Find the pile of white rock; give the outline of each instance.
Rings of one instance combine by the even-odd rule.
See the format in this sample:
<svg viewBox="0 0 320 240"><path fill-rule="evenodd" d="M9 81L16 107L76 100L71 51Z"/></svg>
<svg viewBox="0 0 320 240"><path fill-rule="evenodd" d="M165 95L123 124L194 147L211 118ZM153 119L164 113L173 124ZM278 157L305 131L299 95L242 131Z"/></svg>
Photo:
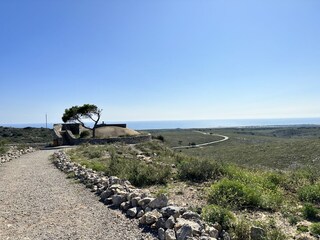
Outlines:
<svg viewBox="0 0 320 240"><path fill-rule="evenodd" d="M193 240L215 240L217 239L230 240L229 234L217 223L213 224L208 224L202 220L199 214L177 206L168 206L168 199L165 195L161 195L155 198L149 197L141 190L131 185L129 181L120 179L113 176L109 177L100 172L96 172L70 160L64 151L54 152L54 159L53 161L57 168L73 176L88 187L94 192L100 196L102 202L115 208L120 208L129 218L138 218L141 224L150 226L158 231L158 238L162 240L182 240L186 239Z"/></svg>
<svg viewBox="0 0 320 240"><path fill-rule="evenodd" d="M3 163L8 162L14 159L16 159L23 155L24 154L33 152L36 150L32 147L29 147L21 149L17 149L19 148L16 146L10 146L8 151L4 154L0 155L0 163Z"/></svg>

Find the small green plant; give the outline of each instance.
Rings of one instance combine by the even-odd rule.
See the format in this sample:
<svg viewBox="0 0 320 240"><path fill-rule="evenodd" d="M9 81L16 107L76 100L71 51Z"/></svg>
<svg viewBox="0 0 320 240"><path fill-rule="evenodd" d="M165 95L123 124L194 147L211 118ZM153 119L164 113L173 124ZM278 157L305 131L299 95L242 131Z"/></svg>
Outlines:
<svg viewBox="0 0 320 240"><path fill-rule="evenodd" d="M3 154L7 152L8 150L7 146L6 145L6 141L2 140L0 140L0 154Z"/></svg>
<svg viewBox="0 0 320 240"><path fill-rule="evenodd" d="M90 131L86 130L87 131L82 131L80 134L80 138L89 138L91 134Z"/></svg>
<svg viewBox="0 0 320 240"><path fill-rule="evenodd" d="M127 179L134 185L139 187L144 186L158 184L165 184L169 181L171 174L171 168L168 166L163 166L160 168L154 165L149 165L142 163L138 163L134 164L130 164L125 174Z"/></svg>
<svg viewBox="0 0 320 240"><path fill-rule="evenodd" d="M87 167L93 169L91 170L100 171L106 171L107 167L104 163L96 161L82 160L84 161L79 162L82 164L80 165L85 165Z"/></svg>
<svg viewBox="0 0 320 240"><path fill-rule="evenodd" d="M286 240L287 238L286 236L280 229L276 228L272 228L267 231L267 240Z"/></svg>
<svg viewBox="0 0 320 240"><path fill-rule="evenodd" d="M67 174L67 178L70 179L75 178L75 173L73 172L71 172Z"/></svg>
<svg viewBox="0 0 320 240"><path fill-rule="evenodd" d="M234 226L231 231L232 235L233 235L232 239L237 240L246 240L250 239L250 231L251 225L249 221L243 218L240 218L234 225Z"/></svg>
<svg viewBox="0 0 320 240"><path fill-rule="evenodd" d="M308 226L302 225L298 225L297 227L297 231L300 232L308 232L309 231Z"/></svg>
<svg viewBox="0 0 320 240"><path fill-rule="evenodd" d="M291 226L292 224L292 226L297 224L299 222L300 218L298 216L294 215L290 215L288 216L288 220L290 224Z"/></svg>
<svg viewBox="0 0 320 240"><path fill-rule="evenodd" d="M306 185L306 186L300 188L298 192L299 199L306 202L311 202L316 204L320 204L320 183L317 184L310 185Z"/></svg>
<svg viewBox="0 0 320 240"><path fill-rule="evenodd" d="M87 149L83 152L85 154L83 155L89 159L101 158L104 154L104 153L103 149L96 147L92 147Z"/></svg>
<svg viewBox="0 0 320 240"><path fill-rule="evenodd" d="M181 180L187 180L191 181L200 182L206 181L211 179L215 179L219 178L222 174L223 170L222 168L217 162L204 159L193 159L185 158L178 166L178 175Z"/></svg>
<svg viewBox="0 0 320 240"><path fill-rule="evenodd" d="M261 196L257 189L251 187L239 181L235 180L224 179L212 185L209 191L209 203L216 204L226 207L234 208L235 209L260 207L262 201Z"/></svg>
<svg viewBox="0 0 320 240"><path fill-rule="evenodd" d="M225 208L221 207L217 205L208 205L202 209L202 211L201 215L204 220L213 223L217 222L225 229L229 229L233 224L235 220L235 218L233 214L228 210Z"/></svg>
<svg viewBox="0 0 320 240"><path fill-rule="evenodd" d="M313 223L310 227L310 231L312 234L320 236L320 223Z"/></svg>
<svg viewBox="0 0 320 240"><path fill-rule="evenodd" d="M316 220L318 217L319 210L310 203L306 203L306 205L305 203L302 209L302 213L305 218L311 220Z"/></svg>
<svg viewBox="0 0 320 240"><path fill-rule="evenodd" d="M168 188L164 186L164 187L159 188L157 192L156 193L157 198L159 196L164 195L168 196Z"/></svg>
<svg viewBox="0 0 320 240"><path fill-rule="evenodd" d="M159 135L154 138L157 139L161 141L162 142L166 141L165 140L163 136L161 135Z"/></svg>

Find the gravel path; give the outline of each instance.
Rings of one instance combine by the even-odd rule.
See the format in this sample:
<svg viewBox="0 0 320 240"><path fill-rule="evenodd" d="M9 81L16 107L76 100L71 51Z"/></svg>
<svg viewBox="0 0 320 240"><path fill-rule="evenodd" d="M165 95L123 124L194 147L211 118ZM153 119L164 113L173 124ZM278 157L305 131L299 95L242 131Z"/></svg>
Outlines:
<svg viewBox="0 0 320 240"><path fill-rule="evenodd" d="M149 233L138 227L138 223L136 219L128 219L118 210L112 210L99 201L97 196L92 193L81 184L77 184L71 179L66 179L66 175L55 168L48 159L53 152L52 150L43 150L25 155L20 158L4 164L0 166L0 239L28 239L32 240L39 239L110 239L114 240L119 239L156 239Z"/></svg>
<svg viewBox="0 0 320 240"><path fill-rule="evenodd" d="M195 148L202 147L214 144L226 141L230 138L228 136L224 136L224 135L208 133L200 131L195 131L193 132L198 132L198 133L206 135L209 135L221 137L223 138L220 140L213 141L200 144L193 145L189 146L191 145L182 146L172 147L172 149L180 149L191 148Z"/></svg>

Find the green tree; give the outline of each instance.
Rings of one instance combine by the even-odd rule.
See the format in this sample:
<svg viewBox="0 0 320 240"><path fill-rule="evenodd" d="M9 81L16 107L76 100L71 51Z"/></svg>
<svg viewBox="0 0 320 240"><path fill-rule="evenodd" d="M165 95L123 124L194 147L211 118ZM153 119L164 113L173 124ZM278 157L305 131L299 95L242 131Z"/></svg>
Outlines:
<svg viewBox="0 0 320 240"><path fill-rule="evenodd" d="M95 130L100 119L101 115L102 109L99 109L96 105L90 104L85 104L81 106L72 106L71 108L65 109L65 111L62 117L62 119L64 123L69 122L79 122L84 128L92 130L93 138L95 137ZM94 126L92 128L85 125L83 121L85 119L89 119L93 121L94 122Z"/></svg>

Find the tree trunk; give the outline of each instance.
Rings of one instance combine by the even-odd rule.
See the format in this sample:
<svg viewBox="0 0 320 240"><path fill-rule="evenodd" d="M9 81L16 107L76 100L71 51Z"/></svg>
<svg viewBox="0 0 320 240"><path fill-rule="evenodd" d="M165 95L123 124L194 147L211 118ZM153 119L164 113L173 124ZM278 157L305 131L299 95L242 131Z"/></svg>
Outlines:
<svg viewBox="0 0 320 240"><path fill-rule="evenodd" d="M95 138L95 133L96 127L94 126L92 130L92 138Z"/></svg>

